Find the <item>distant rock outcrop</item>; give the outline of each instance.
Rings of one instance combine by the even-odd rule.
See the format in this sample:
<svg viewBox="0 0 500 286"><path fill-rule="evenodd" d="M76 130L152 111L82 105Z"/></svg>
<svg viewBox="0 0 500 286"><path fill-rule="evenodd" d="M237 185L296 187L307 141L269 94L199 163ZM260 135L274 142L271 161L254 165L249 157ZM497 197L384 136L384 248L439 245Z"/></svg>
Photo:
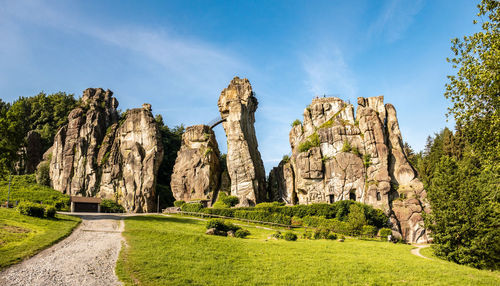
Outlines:
<svg viewBox="0 0 500 286"><path fill-rule="evenodd" d="M216 199L220 184L221 169L220 162L218 145L213 131L206 125L196 125L187 127L182 137L182 143L181 148L178 152L171 180L171 190L176 200L190 201L193 200L208 200L209 206Z"/></svg>
<svg viewBox="0 0 500 286"><path fill-rule="evenodd" d="M266 199L266 186L264 166L259 151L254 126L255 119L254 114L257 108L258 103L248 79L242 79L235 77L230 83L228 87L222 91L218 101L218 105L221 117L224 121L223 126L227 136L227 167L231 183L231 194L237 196L240 200L240 206L254 205Z"/></svg>
<svg viewBox="0 0 500 286"><path fill-rule="evenodd" d="M290 204L308 204L318 202L333 202L341 200L353 200L371 205L384 211L391 219L395 234L400 234L406 240L412 242L422 242L428 240L423 224L422 213L429 210L423 185L416 176L403 151L401 134L399 128L394 107L389 104L384 105L383 96L367 98L358 98L356 117L353 105L336 98L317 98L305 109L303 123L295 123L290 133L290 142L292 149L292 156L270 172L268 186L269 192L276 198Z"/></svg>
<svg viewBox="0 0 500 286"><path fill-rule="evenodd" d="M54 143L50 150L52 155L48 157L50 161L50 177L53 188L69 195L90 196L96 196L116 200L130 212L148 212L156 210L155 197L156 175L163 156L163 149L158 128L151 112L151 107L148 103L141 108L128 110L125 116L120 120L117 110L118 102L109 90L89 88L85 90L81 99L81 105L70 112L67 125L63 126L57 133L54 139Z"/></svg>

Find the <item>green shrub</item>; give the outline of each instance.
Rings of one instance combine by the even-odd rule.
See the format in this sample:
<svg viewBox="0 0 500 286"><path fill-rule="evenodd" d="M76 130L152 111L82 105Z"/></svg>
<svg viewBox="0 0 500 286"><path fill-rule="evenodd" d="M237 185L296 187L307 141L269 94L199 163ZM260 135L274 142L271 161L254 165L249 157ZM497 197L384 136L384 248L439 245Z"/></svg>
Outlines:
<svg viewBox="0 0 500 286"><path fill-rule="evenodd" d="M270 236L277 239L282 239L283 237L283 236L280 231L277 231Z"/></svg>
<svg viewBox="0 0 500 286"><path fill-rule="evenodd" d="M294 233L290 231L287 231L284 235L284 239L287 241L296 241L297 239L297 235Z"/></svg>
<svg viewBox="0 0 500 286"><path fill-rule="evenodd" d="M343 144L342 150L340 151L345 152L350 152L352 148L351 147L350 143L346 140L345 140Z"/></svg>
<svg viewBox="0 0 500 286"><path fill-rule="evenodd" d="M229 208L230 206L221 201L219 201L215 202L212 206L212 208L217 209Z"/></svg>
<svg viewBox="0 0 500 286"><path fill-rule="evenodd" d="M321 230L319 229L315 229L314 233L313 234L313 238L316 239L321 239Z"/></svg>
<svg viewBox="0 0 500 286"><path fill-rule="evenodd" d="M387 241L387 237L390 235L392 235L392 230L389 228L381 228L378 233L378 235L382 241Z"/></svg>
<svg viewBox="0 0 500 286"><path fill-rule="evenodd" d="M320 144L320 139L318 134L316 133L318 132L314 132L313 134L309 136L307 140L299 144L298 149L299 147L299 152L305 152L309 150L310 148L314 147L318 147Z"/></svg>
<svg viewBox="0 0 500 286"><path fill-rule="evenodd" d="M311 239L312 237L312 233L310 231L306 231L302 234L302 238L305 239Z"/></svg>
<svg viewBox="0 0 500 286"><path fill-rule="evenodd" d="M312 146L311 142L307 140L305 141L300 143L298 147L300 153L301 152L305 152L309 150Z"/></svg>
<svg viewBox="0 0 500 286"><path fill-rule="evenodd" d="M18 204L17 209L20 214L36 217L43 218L45 213L45 209L42 205L30 202L25 201Z"/></svg>
<svg viewBox="0 0 500 286"><path fill-rule="evenodd" d="M64 197L57 200L54 205L57 210L65 210L69 209L69 205L70 201L69 197Z"/></svg>
<svg viewBox="0 0 500 286"><path fill-rule="evenodd" d="M374 237L376 235L377 229L375 226L368 225L364 225L362 228L362 235L366 237Z"/></svg>
<svg viewBox="0 0 500 286"><path fill-rule="evenodd" d="M365 167L369 167L371 164L371 155L369 154L364 154L363 157L363 162Z"/></svg>
<svg viewBox="0 0 500 286"><path fill-rule="evenodd" d="M302 226L303 224L303 219L298 217L292 217L291 220L291 225L296 226Z"/></svg>
<svg viewBox="0 0 500 286"><path fill-rule="evenodd" d="M296 125L301 125L302 124L300 120L298 119L296 119L296 121L295 119L291 125L293 127L298 126Z"/></svg>
<svg viewBox="0 0 500 286"><path fill-rule="evenodd" d="M48 218L54 218L56 213L56 208L53 206L46 206L45 209L45 216Z"/></svg>
<svg viewBox="0 0 500 286"><path fill-rule="evenodd" d="M352 149L352 153L357 156L361 156L361 154L358 148L357 147L353 147Z"/></svg>
<svg viewBox="0 0 500 286"><path fill-rule="evenodd" d="M362 231L362 227L366 224L366 218L365 216L363 207L359 205L355 204L354 204L350 206L349 210L348 221L350 229L350 234L353 235L360 235Z"/></svg>
<svg viewBox="0 0 500 286"><path fill-rule="evenodd" d="M228 217L234 217L234 209L226 208L205 208L200 211L204 213Z"/></svg>
<svg viewBox="0 0 500 286"><path fill-rule="evenodd" d="M235 233L235 237L240 238L244 238L249 235L250 235L250 232L248 230L244 229L238 229Z"/></svg>
<svg viewBox="0 0 500 286"><path fill-rule="evenodd" d="M264 202L256 205L255 208L269 208L283 206L286 204L282 202Z"/></svg>
<svg viewBox="0 0 500 286"><path fill-rule="evenodd" d="M184 206L185 202L186 201L180 200L176 200L178 201L174 201L174 206L177 207L182 207L183 204Z"/></svg>
<svg viewBox="0 0 500 286"><path fill-rule="evenodd" d="M287 155L283 155L282 160L282 162L287 163L290 161L290 157Z"/></svg>
<svg viewBox="0 0 500 286"><path fill-rule="evenodd" d="M228 207L232 207L237 205L239 202L239 201L238 197L234 196L230 196L226 195L227 194L223 192L219 192L219 195L217 199L217 202L221 202Z"/></svg>
<svg viewBox="0 0 500 286"><path fill-rule="evenodd" d="M207 220L206 228L208 229L213 228L219 231L225 231L225 232L229 231L233 231L235 232L241 228L231 223L219 218L215 218L208 221Z"/></svg>
<svg viewBox="0 0 500 286"><path fill-rule="evenodd" d="M36 171L36 182L40 185L46 186L50 186L50 182L51 182L49 173L50 169L49 162L42 162L38 167Z"/></svg>
<svg viewBox="0 0 500 286"><path fill-rule="evenodd" d="M327 235L326 239L332 240L336 240L337 239L337 235L335 233L331 232Z"/></svg>
<svg viewBox="0 0 500 286"><path fill-rule="evenodd" d="M124 213L125 211L124 207L116 202L112 200L107 199L103 199L100 205L101 205L101 212L108 213Z"/></svg>
<svg viewBox="0 0 500 286"><path fill-rule="evenodd" d="M181 206L181 210L185 212L199 212L203 209L203 205L200 203L186 203Z"/></svg>

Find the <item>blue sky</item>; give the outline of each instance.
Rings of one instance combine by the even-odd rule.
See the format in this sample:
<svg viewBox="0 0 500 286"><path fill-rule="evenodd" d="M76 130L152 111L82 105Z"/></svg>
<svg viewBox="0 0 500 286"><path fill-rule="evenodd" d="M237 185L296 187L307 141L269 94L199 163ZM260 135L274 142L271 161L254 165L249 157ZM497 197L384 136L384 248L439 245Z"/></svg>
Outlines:
<svg viewBox="0 0 500 286"><path fill-rule="evenodd" d="M288 137L291 122L297 118L302 120L302 112L315 95L328 94L355 103L358 96L385 96L385 102L395 104L404 139L417 151L424 149L426 137L453 123L446 121L447 100L443 96L446 75L454 73L445 58L451 56L450 39L472 33L479 28L471 24L476 12L475 1L466 0L432 1L415 0L409 1L245 1L16 1L0 0L0 98L10 102L21 96L32 96L43 90L48 93L63 91L79 96L86 87L99 87L111 89L119 101L121 109L140 107L143 102L152 103L154 114L161 114L169 126L207 123L218 115L217 101L221 91L235 75L250 79L259 101L255 126L261 154L267 171L278 163L282 156L290 152ZM221 125L215 129L221 151L226 151L225 136Z"/></svg>

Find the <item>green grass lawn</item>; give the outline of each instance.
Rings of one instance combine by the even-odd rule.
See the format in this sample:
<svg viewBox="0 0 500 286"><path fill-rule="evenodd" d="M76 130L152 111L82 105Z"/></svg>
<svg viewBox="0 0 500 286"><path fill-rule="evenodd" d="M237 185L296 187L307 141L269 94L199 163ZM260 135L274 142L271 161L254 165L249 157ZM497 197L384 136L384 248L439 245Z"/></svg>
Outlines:
<svg viewBox="0 0 500 286"><path fill-rule="evenodd" d="M205 235L205 222L183 217L147 216L136 216L125 219L125 230L126 246L122 248L116 269L119 277L125 284L158 285L309 285L353 284L370 285L412 284L419 285L500 285L500 272L483 271L436 259L428 260L409 254L413 246L347 238L345 242L322 240L299 240L295 242L266 240L273 231L252 227L245 227L253 233L246 239L212 236Z"/></svg>
<svg viewBox="0 0 500 286"><path fill-rule="evenodd" d="M29 257L46 248L70 234L75 227L80 223L80 218L64 215L56 214L56 218L38 218L22 215L13 209L0 208L0 269L20 261L25 258Z"/></svg>

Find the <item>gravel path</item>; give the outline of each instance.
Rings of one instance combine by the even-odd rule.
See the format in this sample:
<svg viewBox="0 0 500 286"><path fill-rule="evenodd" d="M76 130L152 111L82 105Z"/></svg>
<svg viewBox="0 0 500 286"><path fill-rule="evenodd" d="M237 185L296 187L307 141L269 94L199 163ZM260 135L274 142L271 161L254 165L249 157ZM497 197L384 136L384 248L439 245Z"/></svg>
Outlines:
<svg viewBox="0 0 500 286"><path fill-rule="evenodd" d="M423 248L430 247L430 244L419 245L417 244L413 244L414 248L415 247L417 248L411 249L411 254L418 256L425 259L430 259L430 258L423 256L420 252L421 249Z"/></svg>
<svg viewBox="0 0 500 286"><path fill-rule="evenodd" d="M19 264L13 266L0 273L0 285L121 285L117 278L114 270L123 239L121 235L124 226L122 216L111 214L78 214L82 219L82 223L69 237L29 259Z"/></svg>

